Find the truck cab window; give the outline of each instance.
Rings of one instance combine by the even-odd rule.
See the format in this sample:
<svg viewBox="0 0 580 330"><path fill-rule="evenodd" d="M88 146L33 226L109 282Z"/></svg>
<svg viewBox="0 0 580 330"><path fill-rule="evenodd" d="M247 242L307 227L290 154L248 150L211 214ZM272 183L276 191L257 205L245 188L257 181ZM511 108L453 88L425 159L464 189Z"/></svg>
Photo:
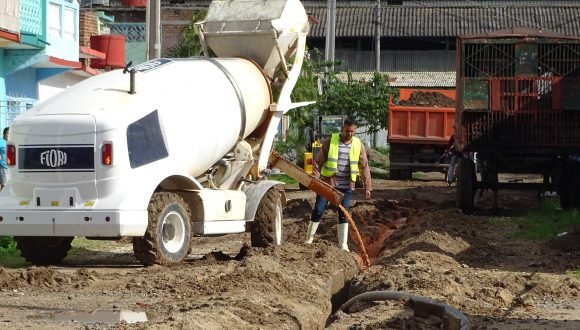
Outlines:
<svg viewBox="0 0 580 330"><path fill-rule="evenodd" d="M160 127L157 109L151 113L129 125L127 129L127 141L130 164L131 168L136 168L164 158L168 156L168 154Z"/></svg>

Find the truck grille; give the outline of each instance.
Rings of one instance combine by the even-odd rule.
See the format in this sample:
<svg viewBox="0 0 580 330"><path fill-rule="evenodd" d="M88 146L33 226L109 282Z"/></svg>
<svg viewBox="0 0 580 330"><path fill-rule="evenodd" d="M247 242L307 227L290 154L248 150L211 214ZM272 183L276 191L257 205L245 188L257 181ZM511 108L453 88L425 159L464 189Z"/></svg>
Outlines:
<svg viewBox="0 0 580 330"><path fill-rule="evenodd" d="M94 145L27 145L25 146L19 146L17 154L19 172L95 172L94 157Z"/></svg>

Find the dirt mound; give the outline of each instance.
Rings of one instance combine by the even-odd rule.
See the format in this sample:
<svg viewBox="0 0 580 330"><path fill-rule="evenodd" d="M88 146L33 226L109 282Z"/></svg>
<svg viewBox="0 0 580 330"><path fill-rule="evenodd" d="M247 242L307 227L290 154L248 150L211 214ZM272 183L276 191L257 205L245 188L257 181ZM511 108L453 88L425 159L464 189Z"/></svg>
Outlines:
<svg viewBox="0 0 580 330"><path fill-rule="evenodd" d="M413 92L408 100L402 100L398 103L401 105L408 106L418 106L441 107L455 107L456 101L440 93L436 92Z"/></svg>
<svg viewBox="0 0 580 330"><path fill-rule="evenodd" d="M8 272L5 268L0 268L0 290L15 290L28 288L32 287L37 288L52 288L71 285L78 288L87 286L90 281L94 279L93 275L84 269L79 270L76 274L68 274L57 271L51 268L37 267L34 267L16 272Z"/></svg>
<svg viewBox="0 0 580 330"><path fill-rule="evenodd" d="M312 202L306 199L290 199L287 203L283 210L284 218L291 218L304 219L305 217L309 217L312 211L313 206Z"/></svg>
<svg viewBox="0 0 580 330"><path fill-rule="evenodd" d="M559 301L580 296L580 281L567 277L555 280L559 275L541 273L498 270L489 265L510 263L509 255L515 260L526 259L514 254L523 253L538 256L541 252L528 247L529 242L518 242L510 241L503 245L501 236L490 237L491 233L485 230L483 226L489 226L489 221L476 216L463 215L455 210L438 210L414 219L408 225L391 236L390 242L380 258L368 272L356 280L350 291L354 294L377 290L393 290L420 294L449 304L464 312L476 314L483 312L488 315L502 316L506 308L531 308L546 301ZM508 223L499 232L512 230Z"/></svg>

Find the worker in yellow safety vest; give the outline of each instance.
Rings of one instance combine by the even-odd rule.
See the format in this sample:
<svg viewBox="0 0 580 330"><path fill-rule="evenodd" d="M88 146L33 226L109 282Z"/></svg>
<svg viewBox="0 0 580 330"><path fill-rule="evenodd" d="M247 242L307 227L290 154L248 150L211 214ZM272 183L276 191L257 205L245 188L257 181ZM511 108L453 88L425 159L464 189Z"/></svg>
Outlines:
<svg viewBox="0 0 580 330"><path fill-rule="evenodd" d="M366 200L370 198L372 189L370 171L368 164L368 160L365 148L360 139L354 136L357 125L356 121L351 118L346 118L343 123L340 133L332 134L330 138L325 139L313 165L313 175L319 177L344 194L342 202L343 207L348 211L350 202L359 171L364 179L365 195ZM311 244L323 214L329 202L321 196L317 195L315 203L307 231L306 243ZM337 228L337 235L340 248L349 252L347 243L348 233L348 223L344 214L339 211L339 222Z"/></svg>

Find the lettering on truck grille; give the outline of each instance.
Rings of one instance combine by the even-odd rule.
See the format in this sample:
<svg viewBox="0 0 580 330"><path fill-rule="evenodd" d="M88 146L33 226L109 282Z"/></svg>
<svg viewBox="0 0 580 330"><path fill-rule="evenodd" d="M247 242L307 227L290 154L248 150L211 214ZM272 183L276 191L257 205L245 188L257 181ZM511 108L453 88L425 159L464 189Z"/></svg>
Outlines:
<svg viewBox="0 0 580 330"><path fill-rule="evenodd" d="M18 147L17 161L19 172L95 172L94 160L95 154L95 146L91 144L68 144L66 145L22 145Z"/></svg>

